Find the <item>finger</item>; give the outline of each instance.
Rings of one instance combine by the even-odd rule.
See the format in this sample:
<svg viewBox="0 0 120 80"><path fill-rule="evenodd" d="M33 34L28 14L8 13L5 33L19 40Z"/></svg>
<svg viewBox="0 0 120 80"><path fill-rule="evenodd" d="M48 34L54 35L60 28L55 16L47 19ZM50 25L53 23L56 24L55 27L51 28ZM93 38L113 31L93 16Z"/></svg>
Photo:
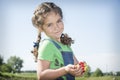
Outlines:
<svg viewBox="0 0 120 80"><path fill-rule="evenodd" d="M83 72L82 68L78 68L80 69L76 71L75 74L77 76L82 76Z"/></svg>

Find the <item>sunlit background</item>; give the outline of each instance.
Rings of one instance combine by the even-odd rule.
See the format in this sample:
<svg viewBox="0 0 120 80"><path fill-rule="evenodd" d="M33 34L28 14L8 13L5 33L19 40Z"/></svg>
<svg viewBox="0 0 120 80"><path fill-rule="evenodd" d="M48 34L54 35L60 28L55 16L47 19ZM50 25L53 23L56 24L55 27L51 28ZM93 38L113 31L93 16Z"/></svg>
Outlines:
<svg viewBox="0 0 120 80"><path fill-rule="evenodd" d="M92 71L96 71L96 68L100 68L103 72L107 72L114 71L112 72L119 71L120 71L120 19L120 1L118 0L69 0L18 0L0 0L0 54L4 57L4 61L8 61L6 60L12 56L18 56L22 59L24 60L23 66L22 70L36 70L36 63L34 62L33 55L29 52L32 50L33 46L33 42L36 41L37 35L37 31L33 26L31 22L31 18L35 9L41 2L46 1L51 1L53 2L62 8L64 17L63 21L64 21L65 28L64 32L69 34L75 41L75 44L71 45L75 55L79 61L86 61L89 66L90 66Z"/></svg>

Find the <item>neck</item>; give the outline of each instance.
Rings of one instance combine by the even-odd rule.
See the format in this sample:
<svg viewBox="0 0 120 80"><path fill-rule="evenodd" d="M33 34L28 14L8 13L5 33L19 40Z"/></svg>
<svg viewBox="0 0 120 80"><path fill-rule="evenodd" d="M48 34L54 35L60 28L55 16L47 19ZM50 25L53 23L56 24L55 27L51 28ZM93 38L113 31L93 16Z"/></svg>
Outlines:
<svg viewBox="0 0 120 80"><path fill-rule="evenodd" d="M62 42L60 40L60 38L55 38L57 39L50 38L58 42Z"/></svg>

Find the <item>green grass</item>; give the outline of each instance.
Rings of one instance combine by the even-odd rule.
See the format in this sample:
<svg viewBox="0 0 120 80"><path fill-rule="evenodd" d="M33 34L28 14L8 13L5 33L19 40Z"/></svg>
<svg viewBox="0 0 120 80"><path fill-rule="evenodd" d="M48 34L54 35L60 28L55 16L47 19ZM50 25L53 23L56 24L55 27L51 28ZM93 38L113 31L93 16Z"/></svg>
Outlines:
<svg viewBox="0 0 120 80"><path fill-rule="evenodd" d="M102 77L92 77L86 78L82 77L80 78L76 78L76 80L120 80L120 76L104 76Z"/></svg>
<svg viewBox="0 0 120 80"><path fill-rule="evenodd" d="M0 80L37 80L36 73L18 73L14 74L10 73L0 73Z"/></svg>
<svg viewBox="0 0 120 80"><path fill-rule="evenodd" d="M37 80L37 78L36 73L18 73L14 74L10 73L0 73L0 80ZM102 77L91 77L87 78L83 77L76 77L76 79L74 80L120 80L120 76L104 76ZM116 79L113 79L114 78Z"/></svg>
<svg viewBox="0 0 120 80"><path fill-rule="evenodd" d="M22 77L34 77L32 78L37 77L36 73L19 73L14 75L17 75L15 76Z"/></svg>

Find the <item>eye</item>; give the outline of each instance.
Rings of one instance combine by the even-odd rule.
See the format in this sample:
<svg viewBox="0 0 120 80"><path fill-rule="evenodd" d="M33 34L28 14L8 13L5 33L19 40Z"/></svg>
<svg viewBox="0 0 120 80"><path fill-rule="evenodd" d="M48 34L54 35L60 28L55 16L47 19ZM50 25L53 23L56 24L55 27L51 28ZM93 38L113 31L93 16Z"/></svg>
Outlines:
<svg viewBox="0 0 120 80"><path fill-rule="evenodd" d="M52 25L50 22L47 26L47 27L51 27Z"/></svg>
<svg viewBox="0 0 120 80"><path fill-rule="evenodd" d="M56 22L58 23L62 22L62 19L60 19Z"/></svg>

